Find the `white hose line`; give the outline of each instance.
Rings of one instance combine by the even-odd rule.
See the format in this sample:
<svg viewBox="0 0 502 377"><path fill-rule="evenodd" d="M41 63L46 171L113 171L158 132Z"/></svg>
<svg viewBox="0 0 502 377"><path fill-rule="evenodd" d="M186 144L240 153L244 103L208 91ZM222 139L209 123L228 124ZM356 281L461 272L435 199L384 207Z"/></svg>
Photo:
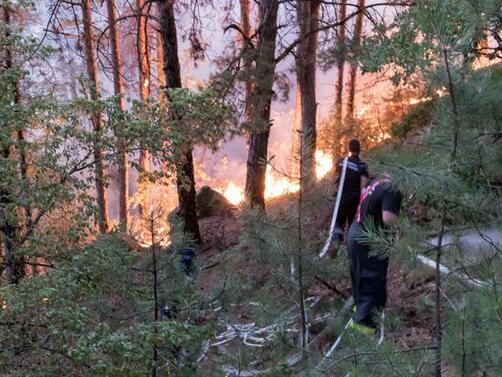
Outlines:
<svg viewBox="0 0 502 377"><path fill-rule="evenodd" d="M381 315L380 330L380 334L379 339L377 343L377 346L379 346L383 343L385 334L384 331L385 312L384 310L383 310L382 309Z"/></svg>
<svg viewBox="0 0 502 377"><path fill-rule="evenodd" d="M319 258L322 258L327 252L329 248L332 238L335 227L339 209L340 205L341 199L346 173L348 161L348 157L344 157L342 172L339 184L337 194L336 201L330 226L328 237L321 252L319 254Z"/></svg>
<svg viewBox="0 0 502 377"><path fill-rule="evenodd" d="M334 343L328 351L323 358L324 359L331 357L331 356L334 352L340 343L344 334L347 329L353 322L352 317L345 325L343 330Z"/></svg>
<svg viewBox="0 0 502 377"><path fill-rule="evenodd" d="M440 273L446 275L451 275L455 276L475 288L490 287L490 284L484 281L476 279L470 277L465 274L457 272L452 272L444 265L440 264L439 269L440 267ZM417 259L424 265L431 268L436 269L436 261L435 261L420 254L418 254Z"/></svg>

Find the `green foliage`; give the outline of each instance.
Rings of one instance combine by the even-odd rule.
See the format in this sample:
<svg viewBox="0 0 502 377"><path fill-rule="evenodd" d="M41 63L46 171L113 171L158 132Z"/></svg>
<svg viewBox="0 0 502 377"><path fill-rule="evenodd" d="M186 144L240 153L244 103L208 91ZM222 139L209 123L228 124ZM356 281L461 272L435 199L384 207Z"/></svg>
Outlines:
<svg viewBox="0 0 502 377"><path fill-rule="evenodd" d="M212 324L206 317L210 301L199 293L196 277L188 278L180 262L180 253L186 246L186 240L173 227L170 249L162 249L157 242L142 252L132 252L120 239L121 233L96 238L95 219L97 212L94 193L95 146L101 147L105 167L116 165L122 149L133 154L146 147L157 162L167 163L169 179L186 147L203 144L214 149L230 130L232 115L221 95L212 88L167 90L164 101L141 102L130 100L127 111L121 111L115 97L93 101L83 96L67 101L55 88L46 88L30 76L30 68L49 56L50 51L24 31L2 21L0 25L0 55L13 57L9 64L2 64L0 71L0 272L0 374L7 376L53 376L57 375L108 376L145 376L157 368L157 375L195 376L199 373L197 359L201 353L201 345L212 337ZM95 112L103 114L104 126L101 132L93 132L88 118ZM15 261L19 277L17 284L12 284L12 265ZM164 177L160 173L151 175L152 181ZM155 223L154 228L166 226ZM84 89L88 82L82 79Z"/></svg>
<svg viewBox="0 0 502 377"><path fill-rule="evenodd" d="M411 109L402 119L399 123L392 124L391 129L391 135L400 139L404 139L411 133L417 130L425 128L429 123L432 119L433 101L427 101L422 103L421 103Z"/></svg>
<svg viewBox="0 0 502 377"><path fill-rule="evenodd" d="M377 171L390 173L408 199L408 204L425 208L427 219L414 219L418 224L405 219L400 228L400 238L393 248L402 260L412 260L416 254L428 254L437 251L423 242L426 232L438 232L442 217L440 209L446 204L446 217L444 221L451 237L455 237L457 227L464 226L482 231L498 221L501 213L500 190L496 184L498 173L497 152L500 148L500 106L496 105L500 98L500 68L494 66L475 70L474 60L477 56L476 44L481 32L494 16L494 9L500 10L500 1L423 1L400 14L390 28L383 28L368 42L366 66L367 70L377 70L388 64L398 67L397 80L425 80L427 89L434 100L422 104L408 113L394 129L395 135L404 138L417 127L423 128L423 132L406 145L380 148L372 153L372 165ZM492 267L500 264L500 254L471 250L483 262L467 265L466 249L460 247L458 255L453 248L443 248L443 262L450 269L463 271L488 283L488 288L472 288L462 278L443 277L443 292L445 299L439 303L444 308L444 360L453 375L481 375L494 376L500 374L499 365L492 360L500 359L500 336L495 329L501 328L500 306L495 292L500 284L500 278ZM379 254L389 248L379 233L370 231L364 237ZM402 258L406 253L412 258ZM413 268L413 264L408 262L408 267ZM483 268L488 263L492 268Z"/></svg>
<svg viewBox="0 0 502 377"><path fill-rule="evenodd" d="M180 376L193 374L197 367L194 363L199 354L202 341L210 336L209 327L189 323L199 311L192 308L195 296L181 284L174 289L171 281L162 278L160 285L173 302L177 301L180 315L177 319L154 322L150 275L147 264L142 261L146 256L128 250L111 235L80 250L74 250L74 258L61 268L23 281L16 287L5 287L0 292L0 299L3 304L0 315L3 330L0 337L0 371L4 376L31 373L41 376L49 376L55 373L113 376L140 376L150 373L153 366L152 351L155 345L165 362L159 369L161 375L175 373ZM179 259L166 252L162 252L160 260L166 265L161 271L170 271L169 276L179 267ZM183 282L178 272L176 282Z"/></svg>

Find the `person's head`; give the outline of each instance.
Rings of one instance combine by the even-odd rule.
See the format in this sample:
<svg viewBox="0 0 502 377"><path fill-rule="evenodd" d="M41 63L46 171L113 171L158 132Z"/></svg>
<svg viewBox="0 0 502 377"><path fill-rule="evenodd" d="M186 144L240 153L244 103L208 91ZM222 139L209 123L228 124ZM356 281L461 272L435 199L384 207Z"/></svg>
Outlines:
<svg viewBox="0 0 502 377"><path fill-rule="evenodd" d="M356 139L351 139L348 145L348 149L351 155L359 155L360 151L360 142Z"/></svg>

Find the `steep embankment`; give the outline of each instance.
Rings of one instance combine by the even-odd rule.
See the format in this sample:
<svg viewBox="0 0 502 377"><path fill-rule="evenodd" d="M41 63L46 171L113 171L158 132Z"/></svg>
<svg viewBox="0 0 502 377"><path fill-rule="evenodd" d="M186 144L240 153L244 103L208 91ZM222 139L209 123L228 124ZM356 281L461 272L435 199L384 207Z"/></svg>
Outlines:
<svg viewBox="0 0 502 377"><path fill-rule="evenodd" d="M391 249L391 262L388 278L388 299L385 324L385 345L396 352L410 363L414 350L426 350L435 345L434 314L437 309L435 271L438 237L443 227L446 231L442 238L442 293L444 317L452 320L445 329L448 348L464 335L455 334L454 324L467 299L476 301L479 289L496 284L502 244L500 196L502 187L502 136L496 112L486 119L483 114L494 105L489 93L478 98L460 98L465 116L461 119L456 158L451 160L452 140L451 101L448 96L436 96L417 104L392 129L396 141L367 152L366 156L373 174L389 172L404 193L399 240ZM302 197L301 226L299 228L298 194L288 195L269 203L266 214L242 209L236 217L211 217L200 223L207 243L199 249L201 291L217 293L217 307L213 313L218 335L209 343L202 358L212 374L215 363L207 361L215 358L220 362L235 361L223 369L227 375L255 375L261 372L271 372L277 363L295 376L333 361L344 371L343 361L350 359L351 350L367 349L367 342L346 334L344 328L350 314L345 305L350 289L345 247L320 260L317 255L326 237L333 205L334 184L333 175L320 180L312 192ZM502 81L502 69L492 68L475 73L464 89L496 90ZM298 358L302 322L308 330L309 357ZM305 299L304 318L302 314L301 296ZM441 211L442 205L447 205L447 212ZM368 354L379 353L371 349Z"/></svg>

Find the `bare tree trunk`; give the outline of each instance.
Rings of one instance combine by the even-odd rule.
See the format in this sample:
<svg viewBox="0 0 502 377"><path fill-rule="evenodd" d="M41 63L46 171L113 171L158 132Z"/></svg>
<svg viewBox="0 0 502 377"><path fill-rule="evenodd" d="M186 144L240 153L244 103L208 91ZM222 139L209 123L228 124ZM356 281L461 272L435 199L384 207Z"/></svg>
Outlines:
<svg viewBox="0 0 502 377"><path fill-rule="evenodd" d="M260 24L258 36L258 46L256 56L256 67L255 88L250 100L250 113L253 117L250 121L251 130L248 141L249 150L248 152L246 182L246 196L251 206L265 207L265 197L264 199L268 142L270 130L270 113L273 94L273 86L275 70L275 53L277 30L278 0L261 0L259 6L259 12Z"/></svg>
<svg viewBox="0 0 502 377"><path fill-rule="evenodd" d="M111 57L113 69L114 89L114 93L117 97L117 102L118 106L121 111L125 111L124 96L124 87L122 73L121 44L120 44L115 2L115 0L107 0L107 4L108 22L110 26ZM118 179L119 183L119 218L122 229L127 231L128 221L128 155L123 145L122 141L119 140L119 162L118 169L119 175Z"/></svg>
<svg viewBox="0 0 502 377"><path fill-rule="evenodd" d="M165 88L164 65L164 58L163 56L164 52L163 50L161 33L157 31L156 36L156 62L157 84L157 99L160 105L160 111L166 111L165 101L165 97L163 93L163 89ZM162 159L161 164L161 171L166 178L168 175L168 167L166 161ZM166 151L169 148L166 146Z"/></svg>
<svg viewBox="0 0 502 377"><path fill-rule="evenodd" d="M246 96L245 101L245 116L248 120L250 116L249 112L250 108L250 100L253 88L252 67L252 46L250 42L251 34L250 11L250 7L249 0L240 0L241 23L242 37L242 41L241 45L242 49L243 67Z"/></svg>
<svg viewBox="0 0 502 377"><path fill-rule="evenodd" d="M106 194L103 153L99 144L99 139L101 138L102 126L102 117L100 111L95 111L91 116L91 121L97 139L94 146L95 170L95 176L97 197L98 209L98 217L99 231L106 234L108 227L107 192ZM87 71L90 81L90 94L93 101L99 100L99 88L97 67L95 51L95 43L92 29L91 4L91 0L83 0L82 6L84 31L85 51Z"/></svg>
<svg viewBox="0 0 502 377"><path fill-rule="evenodd" d="M139 92L140 100L145 103L147 102L150 95L150 64L148 48L147 19L144 14L145 12L145 0L136 0L136 4L138 15L137 45L138 57L139 79ZM138 162L141 169L146 172L149 172L150 168L149 163L149 155L148 150L141 148ZM140 203L139 208L139 212L140 218L145 218L144 207Z"/></svg>
<svg viewBox="0 0 502 377"><path fill-rule="evenodd" d="M176 164L177 183L180 213L184 221L184 228L185 232L191 235L197 243L201 243L201 237L197 219L196 202L196 196L192 147L191 145L185 145L182 154ZM159 0L160 20L160 25L164 55L164 70L166 85L167 88L182 88L181 75L178 52L177 36L177 32L174 14L174 0Z"/></svg>
<svg viewBox="0 0 502 377"><path fill-rule="evenodd" d="M165 86L164 67L162 39L161 34L157 32L156 39L156 61L157 83L157 95L158 101L162 103L165 100L162 94L162 90Z"/></svg>
<svg viewBox="0 0 502 377"><path fill-rule="evenodd" d="M337 31L338 45L340 46L339 55L337 61L337 80L335 86L335 120L334 125L333 156L335 162L340 154L340 145L339 134L342 130L343 108L343 98L344 76L344 71L346 56L346 37L345 22L342 22L338 27ZM340 21L346 20L347 12L347 4L346 0L343 0L339 6L339 13Z"/></svg>
<svg viewBox="0 0 502 377"><path fill-rule="evenodd" d="M353 60L349 70L348 84L348 88L347 111L346 117L351 123L354 117L355 101L355 91L357 75L357 66L356 58L361 42L362 30L363 24L364 12L360 11L356 17L353 34L353 38L351 46ZM359 11L360 10L365 7L365 0L358 0L357 6Z"/></svg>
<svg viewBox="0 0 502 377"><path fill-rule="evenodd" d="M312 188L316 181L315 166L316 132L316 113L317 107L315 90L316 74L317 32L311 32L318 29L319 19L319 10L320 4L319 0L314 0L307 2L301 0L297 0L297 15L299 27L299 34L303 39L298 46L296 58L296 69L297 83L300 90L301 112L301 131L300 136L302 140L302 147L300 151L301 157L301 164L300 168L302 172L301 189L304 192Z"/></svg>

